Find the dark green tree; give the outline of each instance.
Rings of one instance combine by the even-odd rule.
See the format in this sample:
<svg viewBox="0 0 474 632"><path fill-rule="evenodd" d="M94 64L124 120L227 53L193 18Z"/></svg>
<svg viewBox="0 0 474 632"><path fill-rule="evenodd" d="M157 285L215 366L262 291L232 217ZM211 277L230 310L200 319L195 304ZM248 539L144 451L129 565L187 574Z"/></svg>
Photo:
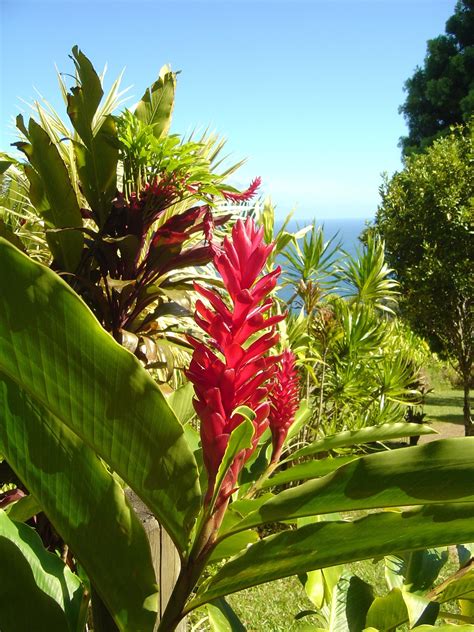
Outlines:
<svg viewBox="0 0 474 632"><path fill-rule="evenodd" d="M387 262L395 271L401 286L402 298L399 306L416 332L426 337L432 345L433 350L442 351L453 360L464 384L464 419L466 435L474 434L474 425L470 417L469 392L473 359L472 337L474 328L473 315L474 278L472 225L474 206L474 120L470 126L456 128L451 134L436 141L424 153L407 157L404 170L395 174L391 180L386 179L381 188L382 202L376 214L375 229L385 238Z"/></svg>
<svg viewBox="0 0 474 632"><path fill-rule="evenodd" d="M449 18L446 24L446 34L427 41L427 52L423 67L417 67L412 77L406 81L404 88L407 95L406 100L399 110L404 116L410 133L400 139L400 145L405 155L424 150L437 138L448 133L451 126L468 122L470 117L474 112L474 0L457 0L454 15Z"/></svg>

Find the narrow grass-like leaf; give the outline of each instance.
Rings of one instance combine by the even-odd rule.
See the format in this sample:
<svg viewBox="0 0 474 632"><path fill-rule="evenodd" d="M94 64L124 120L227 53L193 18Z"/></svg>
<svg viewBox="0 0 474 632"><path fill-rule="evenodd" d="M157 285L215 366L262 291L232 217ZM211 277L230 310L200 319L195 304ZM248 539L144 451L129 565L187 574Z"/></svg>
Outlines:
<svg viewBox="0 0 474 632"><path fill-rule="evenodd" d="M425 425L401 422L375 426L367 427L360 430L351 431L347 431L326 437L316 441L305 447L292 453L285 461L290 461L299 458L339 448L358 445L363 445L368 443L389 441L398 438L430 434L436 434L436 431Z"/></svg>
<svg viewBox="0 0 474 632"><path fill-rule="evenodd" d="M334 471L343 465L358 458L359 457L353 456L329 458L318 460L313 460L294 465L273 475L271 478L266 480L261 484L261 488L266 488L285 484L296 481L302 481L323 476Z"/></svg>

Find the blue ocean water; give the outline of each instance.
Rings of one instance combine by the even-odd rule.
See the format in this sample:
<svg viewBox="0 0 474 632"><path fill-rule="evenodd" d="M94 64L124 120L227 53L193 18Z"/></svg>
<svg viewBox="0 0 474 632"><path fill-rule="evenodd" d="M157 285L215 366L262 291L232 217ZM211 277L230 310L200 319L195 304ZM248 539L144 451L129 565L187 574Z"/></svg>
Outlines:
<svg viewBox="0 0 474 632"><path fill-rule="evenodd" d="M368 219L358 218L330 218L326 219L315 219L316 226L322 226L324 231L324 236L326 241L333 237L335 238L335 243L340 242L343 249L351 255L355 255L358 248L360 248L361 244L358 238L366 226ZM312 223L312 219L292 219L289 223L286 229L289 232L294 232ZM277 231L281 226L283 221L276 222Z"/></svg>

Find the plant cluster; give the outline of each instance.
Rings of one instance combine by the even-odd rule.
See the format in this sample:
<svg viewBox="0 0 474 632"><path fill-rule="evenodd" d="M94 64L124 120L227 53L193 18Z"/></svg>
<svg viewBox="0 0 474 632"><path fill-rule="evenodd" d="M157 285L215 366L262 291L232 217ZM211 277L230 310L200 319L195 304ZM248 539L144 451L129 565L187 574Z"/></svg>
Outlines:
<svg viewBox="0 0 474 632"><path fill-rule="evenodd" d="M316 229L303 241L303 256L296 238L283 228L274 238L272 209L264 209L261 228L252 217L238 219L224 238L216 229L230 219L219 212L219 199L235 205L256 193L258 178L243 194L233 189L211 168L213 143L178 140L168 135L176 77L166 68L131 113L113 116L109 97L103 105L101 81L88 59L75 47L77 85L64 95L73 129L64 143L54 133L61 124L39 108L41 123L18 120L25 163L5 157L4 164L24 185L22 207L6 211L0 241L0 452L2 483L10 483L0 498L0 628L6 632L86 630L91 605L94 630L173 632L189 612L205 607L215 630L239 625L224 599L228 594L283 577L321 572L325 594L319 609L333 606L327 568L355 560L409 552L474 540L474 439L439 441L417 447L358 456L355 448L433 432L430 428L384 417L385 400L406 397L409 370L394 352L390 362L380 353L394 325L377 315L393 308L395 287L381 254L381 242L369 240L365 254L335 273L346 289L338 299L328 296L317 267L328 251ZM163 568L157 575L145 529L127 498L131 489L171 536L181 567L165 609L159 607ZM192 353L182 388L160 387L153 373L155 345L177 335ZM275 297L280 270L273 264L289 244L293 286L303 303L303 313L290 324ZM389 599L403 604L410 623L435 622L436 606L448 595L443 588L421 601L397 585ZM369 395L360 408L378 405L363 422L340 422L362 395L358 376L368 364L381 374L378 396ZM356 625L384 628L379 602L364 588ZM449 595L463 598L472 608L472 568L451 578ZM30 241L23 241L24 224L14 222L26 210L36 226ZM35 526L42 513L59 541L60 550ZM178 309L186 299L194 315L192 328ZM293 442L306 426L306 441L297 447Z"/></svg>

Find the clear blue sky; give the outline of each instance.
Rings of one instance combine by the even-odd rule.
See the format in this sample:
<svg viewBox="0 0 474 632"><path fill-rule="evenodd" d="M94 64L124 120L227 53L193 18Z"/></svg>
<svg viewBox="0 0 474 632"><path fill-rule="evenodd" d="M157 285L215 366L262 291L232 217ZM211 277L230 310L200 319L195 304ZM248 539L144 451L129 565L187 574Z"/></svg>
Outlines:
<svg viewBox="0 0 474 632"><path fill-rule="evenodd" d="M55 75L54 63L63 72L73 72L68 52L77 43L99 70L108 62L108 83L125 67L124 86L132 85L132 105L155 78L162 64L168 63L180 73L172 132L184 133L195 127L209 127L228 138L228 149L234 159L248 158L235 183L243 186L255 175L263 176L263 192L273 197L281 217L296 204L298 217L372 217L377 206L381 172L391 173L400 168L399 136L405 133L404 120L396 111L404 99L402 86L417 64L423 63L427 40L444 32L445 22L454 10L455 0L309 0L302 2L285 0L223 1L84 1L0 0L1 69L0 150L6 150L15 139L11 118L26 108L19 99L33 100L36 88L55 105L61 106Z"/></svg>

